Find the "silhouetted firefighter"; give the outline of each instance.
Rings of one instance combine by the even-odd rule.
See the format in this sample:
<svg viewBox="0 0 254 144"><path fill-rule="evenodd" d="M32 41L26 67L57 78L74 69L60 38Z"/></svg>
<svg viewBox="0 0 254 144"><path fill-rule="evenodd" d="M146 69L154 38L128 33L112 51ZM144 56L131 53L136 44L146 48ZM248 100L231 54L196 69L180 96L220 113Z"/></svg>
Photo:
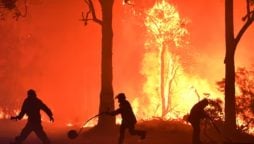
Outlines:
<svg viewBox="0 0 254 144"><path fill-rule="evenodd" d="M53 115L51 111L41 100L37 98L36 93L34 90L31 89L27 91L27 97L24 101L21 111L18 116L12 117L10 119L21 120L25 114L28 116L28 121L26 125L21 132L21 134L20 135L16 137L15 142L10 143L13 144L21 144L28 136L33 130L35 133L40 139L43 143L44 144L49 144L50 142L46 134L43 129L42 125L41 124L41 119L40 110L43 110L49 117L51 122L55 121L54 120Z"/></svg>
<svg viewBox="0 0 254 144"><path fill-rule="evenodd" d="M106 112L106 114L108 114L114 116L118 114L121 114L122 120L120 127L120 134L118 144L123 144L125 131L128 128L131 135L136 135L140 136L141 139L144 139L146 136L146 132L141 130L137 130L135 129L135 125L137 121L132 109L132 108L129 102L127 101L124 93L119 93L116 97L118 100L119 104L119 108L115 110L110 112Z"/></svg>
<svg viewBox="0 0 254 144"><path fill-rule="evenodd" d="M204 99L194 105L191 110L190 113L189 119L188 120L191 124L193 128L192 143L193 144L201 144L200 137L200 121L205 118L209 118L209 117L205 111L206 110L204 110L207 105L208 107L208 100L206 99Z"/></svg>

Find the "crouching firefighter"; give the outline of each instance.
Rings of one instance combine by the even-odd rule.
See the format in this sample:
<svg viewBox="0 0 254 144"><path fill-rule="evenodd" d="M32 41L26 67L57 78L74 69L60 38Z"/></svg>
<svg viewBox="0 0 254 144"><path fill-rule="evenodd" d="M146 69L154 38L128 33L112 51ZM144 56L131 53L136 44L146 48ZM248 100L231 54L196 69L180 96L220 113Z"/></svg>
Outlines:
<svg viewBox="0 0 254 144"><path fill-rule="evenodd" d="M40 139L43 143L44 144L50 144L50 142L46 134L43 129L42 125L41 124L41 119L40 110L43 110L49 117L51 122L55 121L54 120L53 115L51 111L41 100L37 98L35 90L31 89L27 91L27 97L24 101L22 106L21 111L18 116L12 117L10 118L16 120L21 120L25 114L28 116L28 121L27 123L21 132L21 134L20 135L16 137L15 142L10 143L13 144L21 144L28 136L33 130L35 133Z"/></svg>
<svg viewBox="0 0 254 144"><path fill-rule="evenodd" d="M189 116L188 120L191 124L193 129L192 140L192 144L201 144L200 137L200 122L202 119L209 118L208 114L204 110L206 106L208 106L209 103L207 99L204 99L200 101L193 106L190 112L190 116Z"/></svg>
<svg viewBox="0 0 254 144"><path fill-rule="evenodd" d="M122 120L120 127L120 134L118 142L118 144L123 144L124 138L125 130L128 129L130 134L132 135L136 135L140 136L141 139L144 139L146 136L146 131L139 130L135 129L135 125L137 121L132 109L132 108L129 102L127 101L124 93L120 93L116 96L116 100L117 98L119 103L119 108L115 110L110 112L106 112L106 114L113 116L118 115L116 114L121 114Z"/></svg>

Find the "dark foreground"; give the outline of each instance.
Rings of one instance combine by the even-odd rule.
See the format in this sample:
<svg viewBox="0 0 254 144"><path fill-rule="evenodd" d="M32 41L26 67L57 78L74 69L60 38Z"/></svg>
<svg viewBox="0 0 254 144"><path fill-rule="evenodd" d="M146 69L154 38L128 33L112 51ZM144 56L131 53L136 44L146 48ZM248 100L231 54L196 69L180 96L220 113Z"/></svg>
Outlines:
<svg viewBox="0 0 254 144"><path fill-rule="evenodd" d="M125 144L191 144L191 134L192 130L190 126L181 122L176 121L172 121L152 120L152 121L141 122L136 126L140 129L143 129L147 131L147 136L145 140L141 140L137 137L129 135L128 130L126 133ZM77 127L57 126L57 124L43 123L45 131L46 131L52 142L52 144L117 144L118 132L118 127L111 129L106 129L105 131L101 131L96 129L85 129L76 139L72 140L67 137L67 133L71 128L76 130L80 129ZM230 144L254 144L254 138L250 136L246 135L228 136L222 135L211 129L202 132L202 141L204 141L204 144L226 144L227 141ZM24 125L25 121L18 122L7 120L0 120L0 144L9 144L14 138L20 132ZM24 144L42 144L33 133L29 137ZM235 143L230 143L231 140Z"/></svg>

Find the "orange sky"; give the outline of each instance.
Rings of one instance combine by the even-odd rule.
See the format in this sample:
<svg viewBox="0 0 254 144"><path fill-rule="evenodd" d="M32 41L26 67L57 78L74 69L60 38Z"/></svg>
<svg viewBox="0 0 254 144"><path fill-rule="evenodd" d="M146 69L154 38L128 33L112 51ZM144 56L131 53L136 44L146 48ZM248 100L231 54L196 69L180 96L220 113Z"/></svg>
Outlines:
<svg viewBox="0 0 254 144"><path fill-rule="evenodd" d="M25 90L29 88L35 88L38 92L39 97L43 99L53 110L56 116L56 121L68 122L69 121L81 121L97 113L98 102L98 98L100 90L100 42L101 38L99 25L91 22L86 26L80 21L81 13L85 7L83 0L74 1L72 0L56 0L52 1L42 0L36 2L31 0L28 11L28 16L17 21L11 20L0 22L0 32L4 34L0 38L0 49L5 60L0 63L8 63L10 72L8 75L16 85L5 83L1 85L1 89L9 89L10 91L21 90L11 95L19 100L17 105L21 105L21 101L25 95ZM224 35L224 0L215 0L211 1L197 0L186 1L180 0L170 0L176 6L181 16L190 20L190 22L187 27L190 32L190 44L189 49L196 57L192 72L209 81L213 84L218 80L224 77L224 66L223 62L225 50ZM122 92L126 92L130 99L141 94L142 82L145 80L139 72L144 49L145 29L141 20L128 14L129 7L121 5L122 2L116 0L114 7L114 19L113 23L114 35L114 50L113 54L114 66L114 89L115 93ZM252 46L251 43L254 36L254 26L252 25L242 38L237 49L236 56L236 60L237 66L247 66L253 63L254 57L251 50ZM243 23L240 20L243 14L245 6L243 0L236 0L235 17L237 32ZM154 0L138 0L135 7L142 9L147 9L153 5ZM97 4L96 4L97 11L101 10ZM6 51L11 48L13 52Z"/></svg>

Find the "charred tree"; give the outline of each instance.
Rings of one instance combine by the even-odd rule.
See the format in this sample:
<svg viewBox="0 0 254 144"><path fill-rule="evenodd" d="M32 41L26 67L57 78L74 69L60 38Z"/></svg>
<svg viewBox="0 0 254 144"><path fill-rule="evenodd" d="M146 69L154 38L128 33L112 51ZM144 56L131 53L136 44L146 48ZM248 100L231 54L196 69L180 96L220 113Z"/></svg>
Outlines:
<svg viewBox="0 0 254 144"><path fill-rule="evenodd" d="M224 62L225 64L225 123L228 129L233 130L237 129L236 128L236 123L235 92L235 64L234 57L236 48L242 36L249 26L250 26L254 19L254 11L250 11L250 0L246 0L247 6L247 13L245 17L242 19L246 22L240 30L237 36L235 38L234 31L234 21L233 16L234 18L233 11L233 0L225 0L225 24L226 30L225 28L226 48L226 54Z"/></svg>
<svg viewBox="0 0 254 144"><path fill-rule="evenodd" d="M99 111L100 113L105 111L108 109L114 110L113 87L112 83L113 79L113 75L112 56L113 38L112 17L112 13L114 0L100 0L100 2L102 10L102 51L101 72L102 70L101 77L101 85L100 100ZM102 126L111 125L109 126L115 125L115 117L103 116L104 117L99 117L98 126Z"/></svg>
<svg viewBox="0 0 254 144"><path fill-rule="evenodd" d="M226 124L228 128L235 129L236 127L235 104L235 84L234 86L235 80L235 71L234 56L235 50L234 52L235 47L234 34L233 15L233 0L226 0L225 6L225 14L226 34L226 55L224 63L225 63L225 124Z"/></svg>
<svg viewBox="0 0 254 144"><path fill-rule="evenodd" d="M100 96L99 109L99 113L114 109L114 104L113 87L112 83L113 79L113 73L112 58L113 36L112 19L112 15L114 0L99 0L99 2L101 6L102 15L102 19L101 20L96 17L96 14L94 6L92 0L87 0L85 1L88 6L89 6L89 10L86 14L85 16L83 13L83 20L87 25L88 20L92 20L100 25L101 25L102 41L101 46L102 50L101 56L102 54L101 63L101 89ZM104 116L100 116L98 121L98 125L96 126L103 127L111 127L115 125L115 117ZM89 17L91 14L93 18L89 19Z"/></svg>
<svg viewBox="0 0 254 144"><path fill-rule="evenodd" d="M238 124L236 128L240 131L243 132L251 133L251 129L254 125L254 65L251 67L247 67L249 68L243 67L238 67L235 73L235 83L237 86L239 91L236 95L236 111L237 119L240 119L241 121L242 122ZM223 79L217 82L218 88L219 91L224 92L225 88L225 79Z"/></svg>

